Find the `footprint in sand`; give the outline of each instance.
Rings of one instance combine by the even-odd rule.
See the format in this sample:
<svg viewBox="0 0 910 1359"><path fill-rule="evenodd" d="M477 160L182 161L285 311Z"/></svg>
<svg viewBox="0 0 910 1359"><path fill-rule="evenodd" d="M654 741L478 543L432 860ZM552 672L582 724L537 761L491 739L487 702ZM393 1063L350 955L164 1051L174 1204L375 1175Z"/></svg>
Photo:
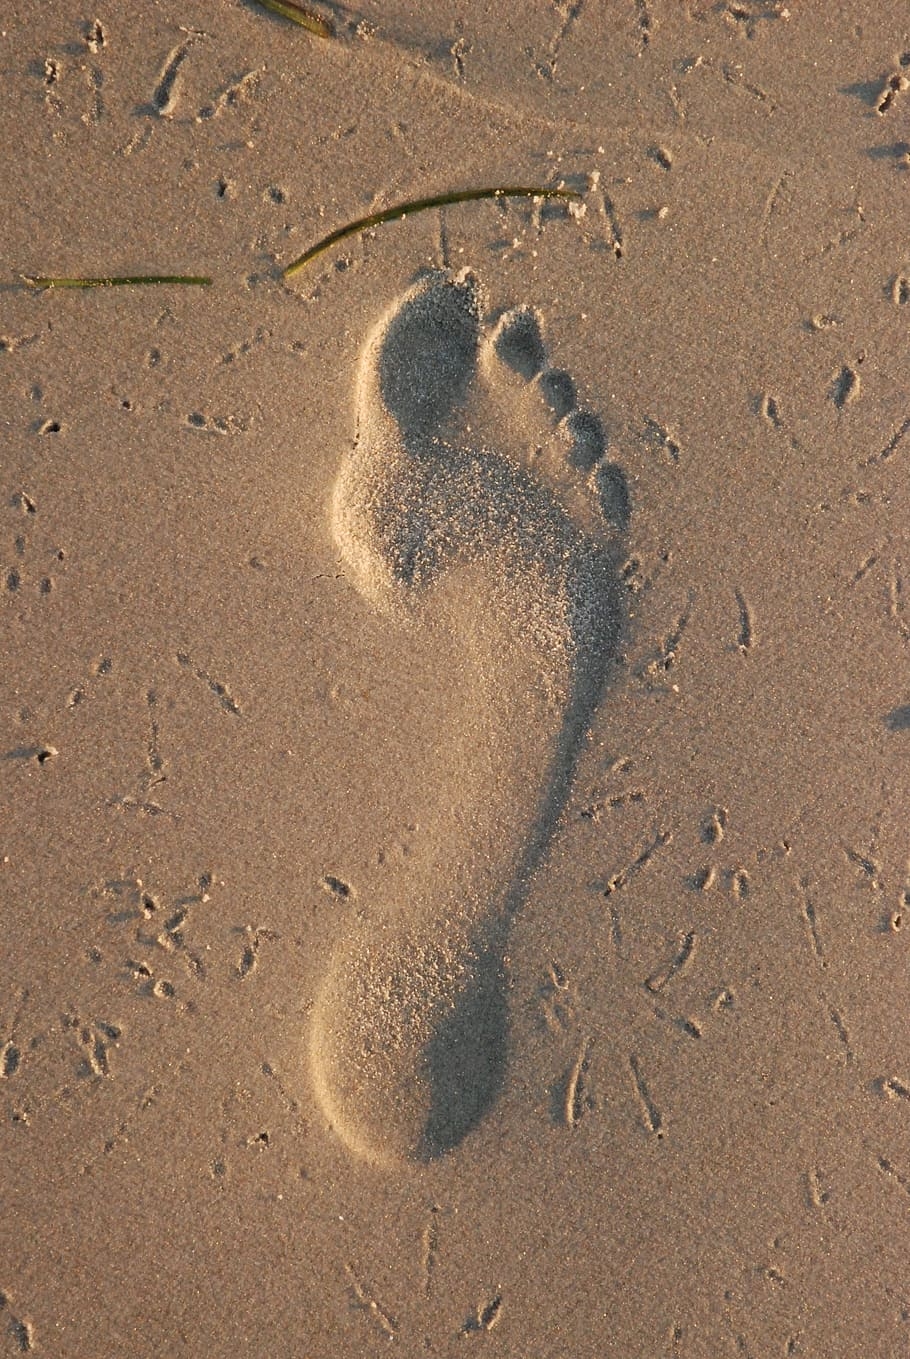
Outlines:
<svg viewBox="0 0 910 1359"><path fill-rule="evenodd" d="M597 415L578 407L570 375L549 367L538 318L530 308L513 309L486 328L479 285L470 271L427 274L393 306L367 341L360 368L356 444L340 471L333 498L333 530L350 576L369 603L419 626L455 629L471 678L461 718L446 735L451 781L440 793L432 856L337 947L316 1002L310 1037L311 1071L320 1101L332 1126L354 1152L374 1162L429 1161L453 1149L479 1122L502 1088L507 1052L505 952L509 925L525 899L565 804L578 752L608 678L623 620L617 571L631 504L624 474L605 457L606 440Z"/></svg>

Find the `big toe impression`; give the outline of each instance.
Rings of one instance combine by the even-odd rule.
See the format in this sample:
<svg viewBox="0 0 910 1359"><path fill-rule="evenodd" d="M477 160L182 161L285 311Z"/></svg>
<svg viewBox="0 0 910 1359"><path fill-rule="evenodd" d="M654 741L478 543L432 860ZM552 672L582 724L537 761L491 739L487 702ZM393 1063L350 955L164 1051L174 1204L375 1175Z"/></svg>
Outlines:
<svg viewBox="0 0 910 1359"><path fill-rule="evenodd" d="M416 285L399 306L382 337L378 364L380 396L386 409L395 419L406 442L434 434L464 399L476 370L479 330L479 304L476 281L469 273L454 276L447 272L436 272Z"/></svg>

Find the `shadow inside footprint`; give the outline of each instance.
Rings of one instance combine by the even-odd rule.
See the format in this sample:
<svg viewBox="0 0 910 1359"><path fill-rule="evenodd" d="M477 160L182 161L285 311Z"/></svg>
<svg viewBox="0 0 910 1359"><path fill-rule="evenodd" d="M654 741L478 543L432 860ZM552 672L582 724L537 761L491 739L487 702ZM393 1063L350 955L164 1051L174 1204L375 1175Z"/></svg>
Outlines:
<svg viewBox="0 0 910 1359"><path fill-rule="evenodd" d="M500 1092L505 1074L507 1043L506 987L501 955L490 946L476 955L469 979L450 1010L438 1024L425 1052L429 1102L429 1111L418 1155L421 1160L430 1161L452 1150L479 1123Z"/></svg>

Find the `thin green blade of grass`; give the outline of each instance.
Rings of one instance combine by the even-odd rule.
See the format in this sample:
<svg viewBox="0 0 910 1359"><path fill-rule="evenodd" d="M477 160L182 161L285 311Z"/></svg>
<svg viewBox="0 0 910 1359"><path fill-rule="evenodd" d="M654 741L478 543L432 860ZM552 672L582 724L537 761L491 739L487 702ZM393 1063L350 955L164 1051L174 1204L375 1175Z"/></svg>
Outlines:
<svg viewBox="0 0 910 1359"><path fill-rule="evenodd" d="M267 10L295 23L316 36L327 39L335 38L335 31L331 22L307 7L296 3L292 0L254 0L258 5Z"/></svg>
<svg viewBox="0 0 910 1359"><path fill-rule="evenodd" d="M427 210L473 201L520 197L529 198L580 200L582 195L573 190L562 188L504 186L493 188L482 188L457 191L402 203L360 219L332 232L314 245L282 271L282 278L290 278L329 248L341 241L371 228Z"/></svg>
<svg viewBox="0 0 910 1359"><path fill-rule="evenodd" d="M56 288L79 289L104 288L131 286L168 285L211 286L212 279L206 276L162 275L144 275L140 276L73 277L34 276L23 276L25 282L34 288Z"/></svg>

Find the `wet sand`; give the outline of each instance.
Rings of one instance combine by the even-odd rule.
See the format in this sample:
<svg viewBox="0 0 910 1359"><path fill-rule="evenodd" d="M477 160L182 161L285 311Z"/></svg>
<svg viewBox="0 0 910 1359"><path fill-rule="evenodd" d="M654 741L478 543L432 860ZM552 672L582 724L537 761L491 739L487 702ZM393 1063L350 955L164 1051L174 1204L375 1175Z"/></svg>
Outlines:
<svg viewBox="0 0 910 1359"><path fill-rule="evenodd" d="M59 0L35 8L12 0L0 23L8 152L0 339L0 723L0 1352L67 1356L460 1355L475 1347L506 1356L895 1356L907 1346L910 1161L908 648L906 459L910 454L910 261L905 222L910 169L910 29L887 6L833 5L363 3L325 41L243 0L85 12ZM280 271L331 230L395 203L482 185L568 186L580 200L472 202L421 213L342 242L288 280ZM37 291L22 275L208 274L213 285Z"/></svg>

